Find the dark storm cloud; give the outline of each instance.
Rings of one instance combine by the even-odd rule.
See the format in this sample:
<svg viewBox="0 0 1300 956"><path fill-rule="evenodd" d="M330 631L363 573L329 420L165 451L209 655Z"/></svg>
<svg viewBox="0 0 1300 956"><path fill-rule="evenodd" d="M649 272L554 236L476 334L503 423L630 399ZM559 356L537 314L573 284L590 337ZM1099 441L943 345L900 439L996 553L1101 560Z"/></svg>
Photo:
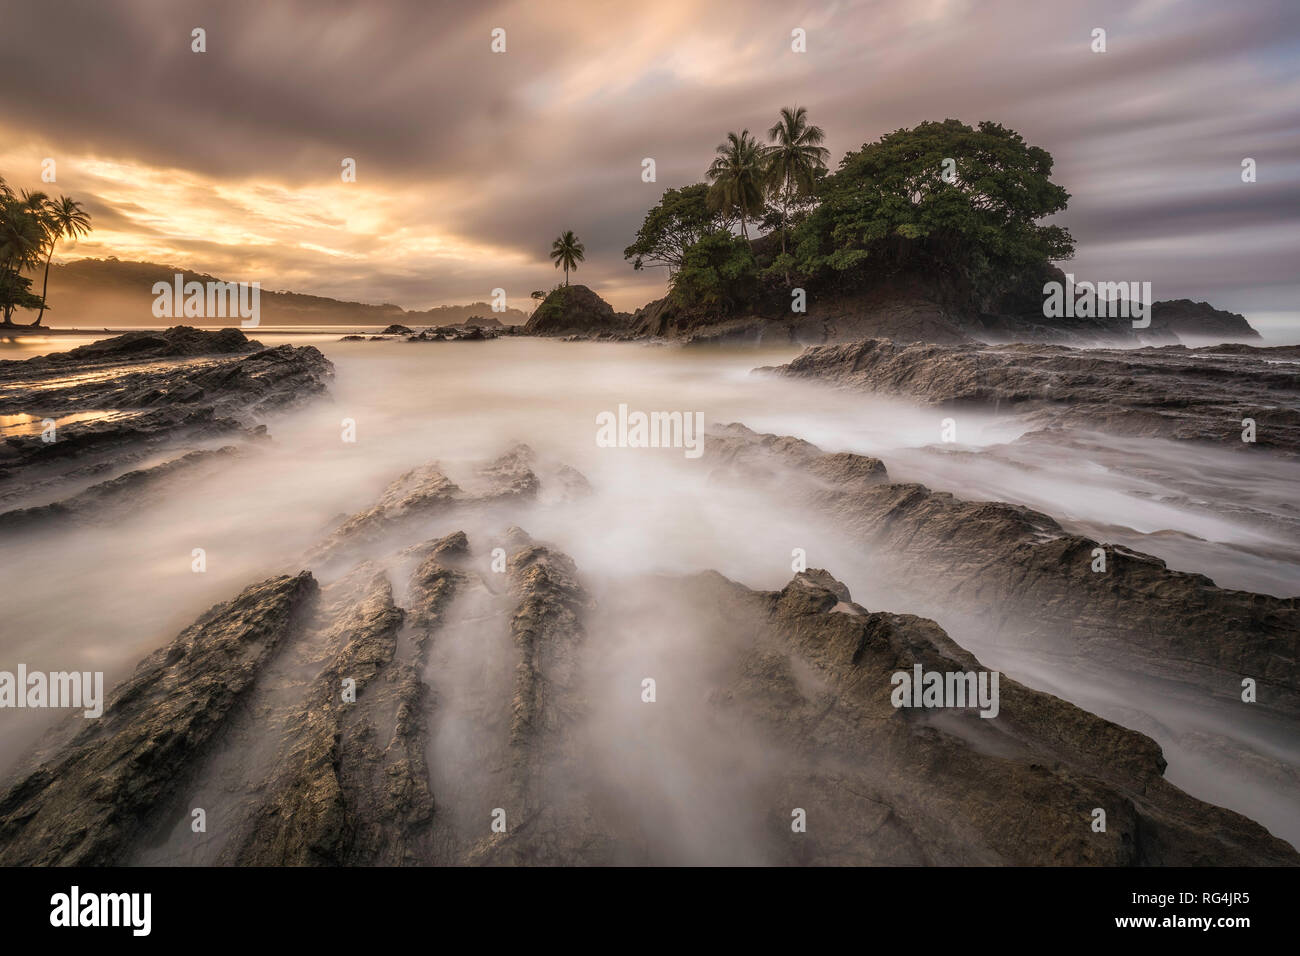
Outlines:
<svg viewBox="0 0 1300 956"><path fill-rule="evenodd" d="M662 273L633 273L621 256L646 210L667 187L698 181L727 130L766 131L780 106L799 102L827 129L833 160L890 130L929 119L997 120L1056 157L1056 177L1074 196L1061 220L1081 242L1074 270L1098 276L1140 248L1170 296L1194 289L1228 307L1246 301L1290 308L1297 292L1277 272L1300 259L1295 223L1300 169L1296 100L1300 7L1289 1L1230 5L1189 0L1031 4L924 0L798 7L783 3L691 4L340 2L43 2L6 7L0 55L0 106L0 129L29 148L185 171L202 181L178 189L178 201L200 204L205 182L227 185L215 202L250 218L291 191L337 183L341 157L357 159L359 183L395 197L376 236L406 228L501 252L510 262L432 252L418 261L371 260L354 212L320 202L293 209L300 244L290 248L278 236L255 251L261 261L309 291L420 307L457 298L480 298L507 279L513 296L554 281L545 252L557 231L573 227L587 244L583 281L615 290L616 305L629 309L653 293ZM89 179L97 221L159 233L131 204L146 201ZM172 247L223 265L237 261L239 248L198 235L178 236ZM1241 184L1239 162L1248 155L1259 162L1260 182ZM790 53L788 32L797 25L808 30L808 53ZM496 25L507 29L508 53L491 54L488 35ZM658 183L641 183L640 162L647 155L657 162ZM208 53L190 52L190 30L206 29ZM1108 31L1107 53L1088 49L1094 26ZM1268 244L1240 241L1254 231Z"/></svg>

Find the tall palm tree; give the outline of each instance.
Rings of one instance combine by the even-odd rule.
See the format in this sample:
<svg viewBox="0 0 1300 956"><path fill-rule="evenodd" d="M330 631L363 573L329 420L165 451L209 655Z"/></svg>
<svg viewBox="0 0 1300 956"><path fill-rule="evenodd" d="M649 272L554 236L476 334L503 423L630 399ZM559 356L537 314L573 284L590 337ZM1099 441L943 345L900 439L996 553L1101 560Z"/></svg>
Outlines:
<svg viewBox="0 0 1300 956"><path fill-rule="evenodd" d="M576 271L578 262L584 261L585 255L585 247L571 230L567 230L554 241L550 255L555 261L556 268L563 267L565 272L565 287L569 285L569 270Z"/></svg>
<svg viewBox="0 0 1300 956"><path fill-rule="evenodd" d="M712 184L706 198L711 209L725 211L739 216L742 236L748 240L746 220L761 211L765 179L762 149L746 128L740 134L728 133L727 140L717 146L717 155L706 174Z"/></svg>
<svg viewBox="0 0 1300 956"><path fill-rule="evenodd" d="M90 230L90 218L79 203L66 196L60 196L58 200L46 200L46 218L48 237L48 248L45 259L44 276L41 298L41 308L32 327L40 327L45 309L45 299L48 287L48 276L50 263L55 246L60 238L67 237L75 241L80 236L88 234Z"/></svg>
<svg viewBox="0 0 1300 956"><path fill-rule="evenodd" d="M767 179L769 190L780 200L781 210L782 254L786 251L786 225L789 203L794 196L811 194L817 173L825 168L829 150L822 146L826 134L821 127L808 125L806 108L802 107L781 109L780 118L768 131L768 139L774 144L763 150L767 166Z"/></svg>

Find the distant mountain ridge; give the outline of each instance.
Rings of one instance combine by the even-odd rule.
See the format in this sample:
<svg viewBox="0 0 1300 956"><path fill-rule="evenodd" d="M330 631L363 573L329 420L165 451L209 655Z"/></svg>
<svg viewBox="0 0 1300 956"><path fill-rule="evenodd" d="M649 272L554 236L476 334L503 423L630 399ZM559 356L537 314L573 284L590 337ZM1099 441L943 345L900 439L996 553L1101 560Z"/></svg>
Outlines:
<svg viewBox="0 0 1300 956"><path fill-rule="evenodd" d="M87 328L150 326L168 322L153 316L153 283L171 282L178 272L188 281L241 281L241 277L223 278L162 264L113 258L85 259L50 266L49 309L44 320L48 326ZM529 314L513 307L495 314L488 302L440 306L420 311L409 311L390 303L376 305L288 291L271 291L263 287L260 293L260 324L268 326L321 325L358 326L383 326L396 323L408 325L457 325L473 318L496 319L506 325L523 325ZM23 315L17 321L32 321Z"/></svg>

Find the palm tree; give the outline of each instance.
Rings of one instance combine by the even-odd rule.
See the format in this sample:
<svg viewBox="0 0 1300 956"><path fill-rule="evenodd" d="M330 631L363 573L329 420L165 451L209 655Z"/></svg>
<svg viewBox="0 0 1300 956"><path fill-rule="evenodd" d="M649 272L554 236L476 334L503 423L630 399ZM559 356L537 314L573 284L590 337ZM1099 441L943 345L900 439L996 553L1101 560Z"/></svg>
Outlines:
<svg viewBox="0 0 1300 956"><path fill-rule="evenodd" d="M0 178L0 308L3 312L3 325L11 327L14 308L34 306L34 298L27 291L30 282L20 275L24 270L38 266L47 236L44 217L45 195L37 193L24 192L20 199Z"/></svg>
<svg viewBox="0 0 1300 956"><path fill-rule="evenodd" d="M41 307L36 320L32 323L33 327L40 327L45 309L45 299L48 287L48 276L50 263L55 246L60 238L67 237L74 241L80 236L88 234L90 230L90 218L79 203L66 196L60 196L57 201L46 200L46 224L49 245L45 259L44 276L41 298Z"/></svg>
<svg viewBox="0 0 1300 956"><path fill-rule="evenodd" d="M830 151L821 145L825 137L824 130L818 126L808 126L807 112L804 107L782 108L779 120L768 131L768 139L774 144L764 150L770 191L781 201L782 255L786 250L786 224L790 199L797 195L807 195L812 191L817 173L825 168Z"/></svg>
<svg viewBox="0 0 1300 956"><path fill-rule="evenodd" d="M569 285L569 270L576 271L578 262L584 261L585 255L585 247L571 230L567 230L554 241L550 255L555 261L556 268L563 267L565 272L565 287Z"/></svg>
<svg viewBox="0 0 1300 956"><path fill-rule="evenodd" d="M762 152L758 143L745 128L741 134L728 133L727 140L717 147L717 156L709 168L706 175L712 185L707 195L709 208L736 214L740 219L742 236L747 239L747 218L757 214L762 209L764 180L764 165Z"/></svg>

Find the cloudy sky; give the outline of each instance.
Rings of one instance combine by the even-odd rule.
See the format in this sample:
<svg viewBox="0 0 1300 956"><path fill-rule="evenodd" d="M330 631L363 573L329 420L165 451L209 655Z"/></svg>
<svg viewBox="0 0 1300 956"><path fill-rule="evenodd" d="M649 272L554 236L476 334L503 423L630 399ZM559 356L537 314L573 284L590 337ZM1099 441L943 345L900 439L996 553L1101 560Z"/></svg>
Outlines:
<svg viewBox="0 0 1300 956"><path fill-rule="evenodd" d="M67 193L85 202L97 228L62 257L114 255L174 264L264 286L416 308L485 299L499 285L525 309L529 292L557 281L546 252L560 230L572 228L586 244L588 258L576 277L628 311L663 293L662 271L635 272L620 254L665 188L701 181L716 145L729 130L765 131L783 105L803 105L827 132L833 160L888 131L930 119L997 120L1056 157L1055 177L1074 197L1060 220L1074 232L1079 252L1066 270L1088 279L1152 281L1155 298L1191 297L1250 314L1300 310L1300 4L1293 0L1021 0L877 0L873 2L492 2L273 0L0 0L0 173L13 185ZM41 160L55 159L57 184L40 184ZM1258 182L1240 181L1244 157L1258 161ZM640 180L644 157L656 159L657 183ZM506 30L506 53L490 51L492 29ZM1107 31L1107 53L1091 52L1093 29ZM207 52L191 52L191 30L205 29ZM356 159L357 182L340 179L343 158ZM794 28L806 30L807 53L790 50Z"/></svg>

